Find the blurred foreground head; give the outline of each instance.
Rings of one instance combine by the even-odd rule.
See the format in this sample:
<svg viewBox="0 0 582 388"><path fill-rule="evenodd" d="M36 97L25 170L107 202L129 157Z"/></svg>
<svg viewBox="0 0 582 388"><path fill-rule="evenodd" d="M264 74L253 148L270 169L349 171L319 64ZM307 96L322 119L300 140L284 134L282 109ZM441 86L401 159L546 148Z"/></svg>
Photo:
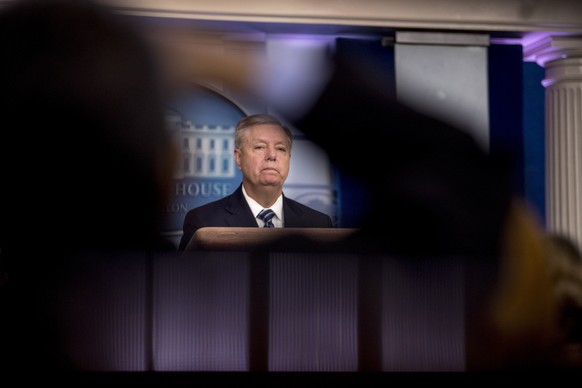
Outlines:
<svg viewBox="0 0 582 388"><path fill-rule="evenodd" d="M165 201L172 173L173 161L171 143L164 126L164 96L154 53L138 33L121 19L91 1L44 0L12 2L0 10L0 48L3 58L0 64L0 111L2 119L0 134L0 175L2 186L0 246L5 257L15 250L48 249L53 245L61 249L115 249L156 247L158 240L158 221L160 205Z"/></svg>
<svg viewBox="0 0 582 388"><path fill-rule="evenodd" d="M458 257L463 258L465 273L467 368L471 370L526 368L538 367L547 363L546 352L556 344L556 306L553 300L551 274L547 267L547 255L543 243L543 229L514 191L512 156L504 152L489 153L466 131L416 111L398 102L392 90L391 80L386 78L385 66L368 46L359 45L341 47L330 59L332 66L327 83L311 106L301 112L287 107L283 99L280 111L292 113L296 127L327 151L331 159L361 192L365 205L354 244L357 252L367 251L399 255L409 262L418 257L438 258Z"/></svg>

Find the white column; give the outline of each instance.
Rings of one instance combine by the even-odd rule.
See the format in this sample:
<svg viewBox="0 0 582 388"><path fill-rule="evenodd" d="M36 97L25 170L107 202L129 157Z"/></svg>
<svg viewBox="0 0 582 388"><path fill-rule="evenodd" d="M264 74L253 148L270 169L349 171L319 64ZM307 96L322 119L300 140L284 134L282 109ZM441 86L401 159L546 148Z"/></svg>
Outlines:
<svg viewBox="0 0 582 388"><path fill-rule="evenodd" d="M542 83L546 89L545 94L546 168L546 218L547 230L568 236L582 248L582 37L548 36L525 46L525 59L532 59L545 68L545 78Z"/></svg>

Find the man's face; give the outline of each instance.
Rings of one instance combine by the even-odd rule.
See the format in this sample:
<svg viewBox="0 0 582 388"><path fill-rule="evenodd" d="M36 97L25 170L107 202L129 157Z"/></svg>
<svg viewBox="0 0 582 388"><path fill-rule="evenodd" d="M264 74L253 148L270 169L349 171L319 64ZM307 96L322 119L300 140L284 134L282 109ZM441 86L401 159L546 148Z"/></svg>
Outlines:
<svg viewBox="0 0 582 388"><path fill-rule="evenodd" d="M248 128L242 145L240 150L235 149L235 159L239 169L242 171L244 181L251 185L254 188L260 189L266 187L282 187L289 173L291 150L289 141L283 129L276 125L268 124L262 124Z"/></svg>

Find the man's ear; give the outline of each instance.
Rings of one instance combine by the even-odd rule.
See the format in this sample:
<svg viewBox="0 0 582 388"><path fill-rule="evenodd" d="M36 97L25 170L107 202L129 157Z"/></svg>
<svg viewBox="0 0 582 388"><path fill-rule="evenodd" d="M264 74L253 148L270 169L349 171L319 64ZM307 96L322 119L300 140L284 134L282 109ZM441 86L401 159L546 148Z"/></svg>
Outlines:
<svg viewBox="0 0 582 388"><path fill-rule="evenodd" d="M234 151L234 155L235 161L239 170L241 170L240 155L241 151L239 149L235 148Z"/></svg>

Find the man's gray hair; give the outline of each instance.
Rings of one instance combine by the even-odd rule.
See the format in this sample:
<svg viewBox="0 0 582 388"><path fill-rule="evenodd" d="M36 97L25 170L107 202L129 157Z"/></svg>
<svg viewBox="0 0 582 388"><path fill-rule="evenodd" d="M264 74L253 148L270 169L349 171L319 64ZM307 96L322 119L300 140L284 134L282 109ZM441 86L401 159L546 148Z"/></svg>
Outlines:
<svg viewBox="0 0 582 388"><path fill-rule="evenodd" d="M240 120L237 125L235 131L235 148L240 149L243 141L246 130L247 129L256 125L270 124L278 126L282 128L289 140L289 146L291 150L293 139L291 131L285 126L275 117L271 115L267 114L255 114L244 117Z"/></svg>

